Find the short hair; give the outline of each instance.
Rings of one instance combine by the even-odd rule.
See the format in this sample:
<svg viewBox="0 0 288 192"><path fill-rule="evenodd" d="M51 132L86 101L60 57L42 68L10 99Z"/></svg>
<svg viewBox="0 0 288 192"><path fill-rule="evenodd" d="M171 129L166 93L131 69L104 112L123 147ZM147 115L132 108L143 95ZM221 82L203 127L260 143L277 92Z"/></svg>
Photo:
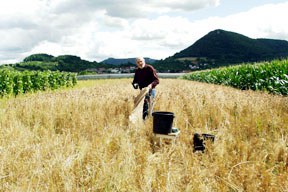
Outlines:
<svg viewBox="0 0 288 192"><path fill-rule="evenodd" d="M135 61L136 60L137 63L137 60L141 60L144 64L145 63L145 59L142 57L136 57Z"/></svg>

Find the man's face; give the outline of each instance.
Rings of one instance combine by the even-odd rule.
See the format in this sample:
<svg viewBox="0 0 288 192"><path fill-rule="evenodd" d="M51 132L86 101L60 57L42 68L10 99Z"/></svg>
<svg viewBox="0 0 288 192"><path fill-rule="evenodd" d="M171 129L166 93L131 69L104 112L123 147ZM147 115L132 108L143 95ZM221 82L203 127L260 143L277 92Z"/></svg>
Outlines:
<svg viewBox="0 0 288 192"><path fill-rule="evenodd" d="M145 64L141 59L137 59L136 62L137 66L141 69L145 66Z"/></svg>

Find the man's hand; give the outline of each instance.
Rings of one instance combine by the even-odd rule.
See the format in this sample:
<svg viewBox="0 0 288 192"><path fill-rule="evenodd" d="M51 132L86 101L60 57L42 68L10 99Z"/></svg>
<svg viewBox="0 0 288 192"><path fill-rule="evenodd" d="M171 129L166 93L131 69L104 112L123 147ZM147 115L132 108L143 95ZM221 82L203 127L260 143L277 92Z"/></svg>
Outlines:
<svg viewBox="0 0 288 192"><path fill-rule="evenodd" d="M150 84L147 86L150 91L152 88L152 84Z"/></svg>
<svg viewBox="0 0 288 192"><path fill-rule="evenodd" d="M136 83L133 84L132 82L132 85L134 89L138 89L139 85Z"/></svg>

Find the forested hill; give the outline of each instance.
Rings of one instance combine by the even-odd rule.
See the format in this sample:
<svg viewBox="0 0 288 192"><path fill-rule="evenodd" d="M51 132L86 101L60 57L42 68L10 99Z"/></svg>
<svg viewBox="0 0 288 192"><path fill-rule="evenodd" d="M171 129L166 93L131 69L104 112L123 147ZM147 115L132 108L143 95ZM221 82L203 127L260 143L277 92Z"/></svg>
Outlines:
<svg viewBox="0 0 288 192"><path fill-rule="evenodd" d="M265 39L253 39L243 35L234 32L230 32L218 29L211 32L201 38L189 47L175 54L172 58L181 58L190 57L205 58L209 60L214 60L215 63L232 63L253 62L257 61L270 60L288 56L288 41L283 40Z"/></svg>
<svg viewBox="0 0 288 192"><path fill-rule="evenodd" d="M77 56L73 55L62 55L55 57L51 55L43 53L38 53L40 54L33 54L27 57L21 62L11 66L18 70L50 70L54 71L55 70L73 72L79 72L84 71L88 69L99 68L104 67L108 67L108 65L96 62L96 61L91 62L86 60L84 60Z"/></svg>
<svg viewBox="0 0 288 192"><path fill-rule="evenodd" d="M199 70L215 68L223 66L253 62L270 61L276 59L288 58L288 41L283 40L265 39L253 39L238 33L218 29L213 31L212 31L198 40L193 44L187 48L163 60L160 60L155 63L155 68L162 72L178 72L186 70Z"/></svg>

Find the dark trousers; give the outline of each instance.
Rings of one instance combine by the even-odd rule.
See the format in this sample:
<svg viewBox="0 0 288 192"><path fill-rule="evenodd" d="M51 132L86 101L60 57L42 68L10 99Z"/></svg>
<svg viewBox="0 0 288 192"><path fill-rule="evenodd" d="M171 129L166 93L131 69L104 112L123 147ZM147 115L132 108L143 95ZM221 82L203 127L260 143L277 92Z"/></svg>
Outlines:
<svg viewBox="0 0 288 192"><path fill-rule="evenodd" d="M144 121L148 116L149 114L149 109L150 99L151 93L149 93L151 92L147 93L144 100L143 109L143 114L142 112L143 116L142 117Z"/></svg>

